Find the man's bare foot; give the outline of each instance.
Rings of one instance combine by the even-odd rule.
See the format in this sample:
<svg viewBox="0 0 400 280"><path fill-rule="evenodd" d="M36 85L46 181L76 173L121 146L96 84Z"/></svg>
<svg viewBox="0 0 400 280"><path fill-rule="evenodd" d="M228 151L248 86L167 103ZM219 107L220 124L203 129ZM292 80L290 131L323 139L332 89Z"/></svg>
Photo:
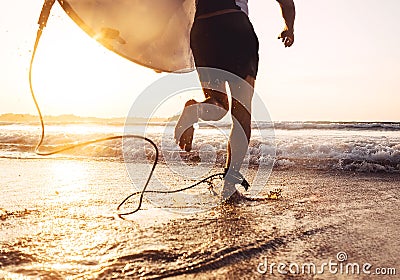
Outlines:
<svg viewBox="0 0 400 280"><path fill-rule="evenodd" d="M192 144L194 132L194 130L193 126L191 126L184 131L179 139L179 143L178 141L179 146L183 151L183 148L186 152L190 152L192 148Z"/></svg>
<svg viewBox="0 0 400 280"><path fill-rule="evenodd" d="M180 148L188 152L192 149L192 145L194 130L193 124L197 123L198 121L197 108L196 104L199 103L194 100L190 100L186 102L185 107L175 127L175 131L174 136L176 142Z"/></svg>

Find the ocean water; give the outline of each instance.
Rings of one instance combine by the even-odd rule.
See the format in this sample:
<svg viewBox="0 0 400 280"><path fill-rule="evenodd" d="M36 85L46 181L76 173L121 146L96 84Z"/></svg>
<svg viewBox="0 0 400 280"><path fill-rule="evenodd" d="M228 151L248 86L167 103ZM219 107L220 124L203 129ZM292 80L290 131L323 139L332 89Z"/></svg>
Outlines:
<svg viewBox="0 0 400 280"><path fill-rule="evenodd" d="M142 141L129 139L99 143L49 157L36 156L33 151L40 134L40 127L33 124L3 123L0 127L0 167L2 171L0 210L0 279L161 279L169 277L180 279L259 279L256 269L260 256L277 250L298 261L301 256L332 257L341 249L351 248L363 239L357 236L340 247L332 246L332 239L345 242L353 226L349 219L354 216L357 222L366 221L373 224L356 224L365 229L364 236L374 231L377 239L387 234L388 229L379 227L398 205L398 174L400 170L400 123L287 123L275 123L274 137L261 138L255 128L245 164L256 167L261 159L268 160L274 155L274 168L286 173L283 177L275 177L259 195L266 195L271 189L282 188L286 198L279 201L247 203L239 207L215 208L187 215L173 209L184 209L188 194L158 195L155 203L146 198L139 212L122 220L117 215L116 206L129 194L136 190L131 183L134 179L142 186L149 171L155 151ZM210 163L212 172L218 172L223 167L229 125L214 128L200 126L196 133L193 153L180 152L168 132L173 126L166 127L162 124L155 124L146 128L146 135L155 141L161 152L160 162L148 188L159 189L159 182L178 188L196 182L204 173L182 180L172 166L179 166L182 160L188 164L191 173L202 168L202 163ZM54 123L46 126L45 151L70 143L123 134L124 126L116 124ZM387 265L396 265L387 253L391 246L370 253L381 258L387 257ZM345 170L354 171L346 175L331 175L317 179L314 170L321 170L330 174ZM123 210L133 210L138 202L137 197L129 201ZM198 188L190 191L211 195L207 188ZM137 125L129 131L143 131L144 125ZM258 127L270 132L270 124L266 123ZM388 220L396 235L398 229ZM196 201L189 208L193 209L200 204ZM126 168L124 158L132 164ZM128 156L122 153L122 143ZM357 197L360 192L368 197ZM367 249L360 247L360 253Z"/></svg>
<svg viewBox="0 0 400 280"><path fill-rule="evenodd" d="M256 166L265 158L274 159L274 167L287 168L298 168L333 170L349 170L359 172L400 172L400 123L353 122L276 122L272 131L270 123L262 123L253 129L251 141L245 163ZM71 124L51 124L46 127L46 136L43 150L51 150L60 145L90 140L98 138L124 134L124 126L113 124L109 125L97 124L75 123ZM41 158L33 153L33 149L37 143L41 128L35 125L3 123L0 127L0 158ZM229 124L208 127L200 125L200 129L196 129L192 154L186 154L187 161L200 161L222 166L225 160L226 142L229 131ZM99 143L57 155L58 158L76 158L90 160L100 160L121 161L125 158L140 161L143 157L144 142L131 139L126 139L124 143L125 155L123 152L121 140L117 140ZM148 126L138 124L125 130L131 133L138 132L153 140L161 150L160 156L161 160L179 161L183 154L175 143L172 136L173 122L168 125L162 124L155 124Z"/></svg>

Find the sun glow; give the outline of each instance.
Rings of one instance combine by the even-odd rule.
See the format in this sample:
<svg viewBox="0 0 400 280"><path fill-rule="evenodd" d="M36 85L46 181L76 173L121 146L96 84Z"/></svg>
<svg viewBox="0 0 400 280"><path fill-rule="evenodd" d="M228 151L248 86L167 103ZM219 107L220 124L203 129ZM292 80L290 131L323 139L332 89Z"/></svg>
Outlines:
<svg viewBox="0 0 400 280"><path fill-rule="evenodd" d="M56 5L54 9L54 14L59 16L50 18L48 25L44 32L39 45L33 67L33 87L43 108L48 108L45 114L63 114L93 115L93 110L99 111L108 116L119 116L124 115L129 107L122 107L118 101L123 98L129 98L133 101L134 96L157 75L154 72L139 66L127 60L108 50L98 42L86 34ZM107 111L114 112L114 114L107 114ZM118 105L121 111L118 115Z"/></svg>
<svg viewBox="0 0 400 280"><path fill-rule="evenodd" d="M54 162L51 167L51 181L57 188L54 192L56 201L71 202L81 200L89 199L90 195L86 192L89 184L89 176L87 168L85 165L80 162L72 161L61 161L56 163Z"/></svg>

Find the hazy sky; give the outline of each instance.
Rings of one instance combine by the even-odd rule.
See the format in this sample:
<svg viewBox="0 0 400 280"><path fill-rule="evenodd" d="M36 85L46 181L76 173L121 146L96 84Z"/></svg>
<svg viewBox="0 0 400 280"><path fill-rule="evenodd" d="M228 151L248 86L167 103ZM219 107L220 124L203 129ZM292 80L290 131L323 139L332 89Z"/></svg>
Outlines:
<svg viewBox="0 0 400 280"><path fill-rule="evenodd" d="M256 90L266 104L273 120L319 120L400 121L400 38L398 31L400 19L397 13L400 9L400 0L300 0L296 1L297 15L295 27L295 45L290 49L285 49L276 38L283 26L278 4L273 0L250 0L250 16L260 40L260 71L257 79ZM137 95L146 87L162 75L134 64L106 50L77 27L56 3L40 44L34 68L34 86L45 115L71 114L106 117L126 116ZM43 1L35 0L0 1L0 34L1 38L0 67L0 113L35 113L28 86L28 71L30 56L36 33L37 21Z"/></svg>

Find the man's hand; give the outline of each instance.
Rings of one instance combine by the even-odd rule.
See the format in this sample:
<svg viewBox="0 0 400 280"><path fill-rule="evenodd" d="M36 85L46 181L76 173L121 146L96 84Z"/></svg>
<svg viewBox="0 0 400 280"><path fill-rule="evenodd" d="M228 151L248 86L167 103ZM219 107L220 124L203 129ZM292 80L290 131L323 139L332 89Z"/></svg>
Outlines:
<svg viewBox="0 0 400 280"><path fill-rule="evenodd" d="M285 22L285 26L284 30L277 39L282 39L283 44L284 42L285 47L289 47L293 45L294 41L294 23L296 14L295 7L293 0L277 0L280 6L282 11L282 15Z"/></svg>
<svg viewBox="0 0 400 280"><path fill-rule="evenodd" d="M294 35L293 31L291 31L287 29L283 30L285 31L282 31L278 38L279 39L281 39L285 46L286 47L291 47L293 45L294 41Z"/></svg>

